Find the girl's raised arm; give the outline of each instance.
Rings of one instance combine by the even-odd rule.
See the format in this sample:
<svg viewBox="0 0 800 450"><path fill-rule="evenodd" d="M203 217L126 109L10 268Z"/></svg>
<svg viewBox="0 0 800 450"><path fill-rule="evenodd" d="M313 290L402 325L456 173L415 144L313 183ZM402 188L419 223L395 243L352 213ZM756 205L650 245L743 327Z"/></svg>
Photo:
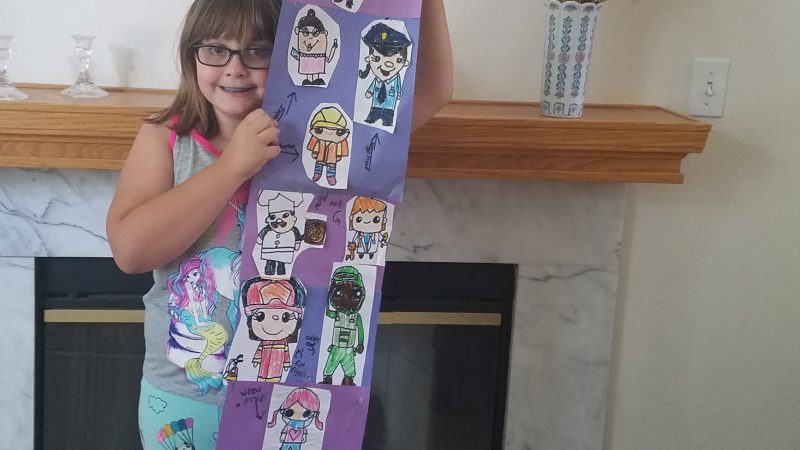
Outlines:
<svg viewBox="0 0 800 450"><path fill-rule="evenodd" d="M451 100L453 88L453 67L451 43L446 18L443 0L423 0L422 8L418 62L412 121L412 131L417 129L429 120Z"/></svg>
<svg viewBox="0 0 800 450"><path fill-rule="evenodd" d="M278 131L274 121L259 108L247 116L239 126L219 159L177 186L173 187L173 164L169 141L169 130L163 125L144 124L133 145L120 177L119 183L107 217L107 232L112 252L116 262L123 271L131 273L146 272L169 262L187 250L212 223L239 187L279 151L279 147L267 145L277 140Z"/></svg>

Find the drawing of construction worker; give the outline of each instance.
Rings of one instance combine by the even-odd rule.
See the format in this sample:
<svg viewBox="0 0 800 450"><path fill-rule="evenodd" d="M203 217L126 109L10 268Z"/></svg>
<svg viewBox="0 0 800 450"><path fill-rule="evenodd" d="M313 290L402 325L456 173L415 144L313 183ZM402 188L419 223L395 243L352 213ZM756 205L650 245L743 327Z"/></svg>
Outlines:
<svg viewBox="0 0 800 450"><path fill-rule="evenodd" d="M315 9L309 9L306 16L300 18L294 32L297 36L297 48L291 48L291 56L298 61L298 74L306 75L306 79L302 81L302 86L325 86L325 82L319 75L326 73L326 64L332 61L338 47L338 42L335 38L328 54L328 32L320 19L316 17Z"/></svg>
<svg viewBox="0 0 800 450"><path fill-rule="evenodd" d="M339 109L331 106L320 109L313 117L310 124L309 131L312 136L306 148L315 160L314 173L311 181L317 182L322 176L323 168L326 168L326 179L329 185L333 186L337 183L336 176L337 163L349 155L349 147L347 139L350 134L347 119Z"/></svg>
<svg viewBox="0 0 800 450"><path fill-rule="evenodd" d="M359 72L359 77L364 80L371 72L375 77L364 95L372 101L371 108L365 122L371 124L381 119L383 126L393 126L395 110L402 94L402 81L399 73L410 64L408 51L411 41L402 33L393 29L384 23L377 23L365 34L362 39L369 49L369 55L364 59L367 64L363 70Z"/></svg>
<svg viewBox="0 0 800 450"><path fill-rule="evenodd" d="M260 230L256 242L261 248L261 259L265 261L264 276L277 275L286 275L285 265L293 261L295 251L299 250L302 239L302 235L296 226L297 220L295 213L296 207L302 203L301 194L279 193L273 198L269 199L265 205L259 202L263 206L267 206L268 214L266 220L266 226Z"/></svg>
<svg viewBox="0 0 800 450"><path fill-rule="evenodd" d="M388 244L389 235L385 232L387 221L387 204L380 200L368 197L358 197L354 200L349 219L349 229L356 232L352 240L348 244L349 255L345 259L354 259L356 252L361 260L366 254L370 260L374 258L376 252Z"/></svg>
<svg viewBox="0 0 800 450"><path fill-rule="evenodd" d="M257 381L272 382L280 382L283 371L287 371L291 365L290 358L289 344L296 342L303 313L302 309L305 299L305 289L298 280L261 280L256 278L247 284L243 300L250 340L260 341L252 359L253 367L258 368Z"/></svg>
<svg viewBox="0 0 800 450"><path fill-rule="evenodd" d="M328 348L329 354L323 372L322 384L332 384L332 376L340 366L344 373L341 385L353 386L356 373L355 355L363 353L364 349L364 333L362 319L359 311L362 306L366 296L366 290L361 275L356 268L349 266L343 266L334 271L328 293L328 306L326 310L326 316L334 320L333 335L331 344Z"/></svg>

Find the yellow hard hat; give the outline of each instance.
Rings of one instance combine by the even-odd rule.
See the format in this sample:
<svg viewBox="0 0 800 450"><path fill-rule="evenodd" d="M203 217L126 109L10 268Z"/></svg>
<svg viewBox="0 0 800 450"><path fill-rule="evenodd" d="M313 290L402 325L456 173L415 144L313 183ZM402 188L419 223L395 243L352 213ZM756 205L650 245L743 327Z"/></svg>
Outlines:
<svg viewBox="0 0 800 450"><path fill-rule="evenodd" d="M314 115L311 122L311 128L317 127L334 128L343 129L347 128L347 119L345 118L343 113L334 107L324 107Z"/></svg>

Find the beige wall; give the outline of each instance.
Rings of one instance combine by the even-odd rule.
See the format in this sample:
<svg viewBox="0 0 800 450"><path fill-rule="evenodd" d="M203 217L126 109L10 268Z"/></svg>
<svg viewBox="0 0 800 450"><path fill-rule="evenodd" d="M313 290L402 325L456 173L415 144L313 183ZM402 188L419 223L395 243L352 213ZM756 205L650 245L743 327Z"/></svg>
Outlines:
<svg viewBox="0 0 800 450"><path fill-rule="evenodd" d="M600 53L596 72L617 63L631 70L631 84L640 99L686 113L691 59L696 56L731 58L732 63L724 118L710 120L714 127L705 152L685 161L686 183L681 186L631 186L626 228L606 442L608 449L800 449L800 176L800 130L797 107L800 103L799 1L694 0L646 1L610 0L603 25L620 30L604 36L604 47L615 45L631 50L626 54Z"/></svg>
<svg viewBox="0 0 800 450"><path fill-rule="evenodd" d="M693 57L728 57L732 62L725 117L711 120L714 128L706 151L685 161L686 183L680 186L631 186L622 256L623 264L605 446L614 450L669 449L797 449L800 444L800 153L796 106L800 105L800 54L798 34L800 2L792 0L761 1L729 0L609 0L601 17L589 82L588 101L653 103L685 113ZM99 84L170 87L174 82L173 46L177 24L189 0L124 2L35 0L27 2L2 0L9 12L0 15L0 32L16 33L18 54L11 66L11 76L20 81L71 83L77 70L71 56L70 32L98 33L95 73ZM536 0L447 0L454 44L457 97L511 100L537 100L544 27L543 2ZM86 19L77 12L91 8L100 11ZM48 71L41 70L41 59L48 58Z"/></svg>

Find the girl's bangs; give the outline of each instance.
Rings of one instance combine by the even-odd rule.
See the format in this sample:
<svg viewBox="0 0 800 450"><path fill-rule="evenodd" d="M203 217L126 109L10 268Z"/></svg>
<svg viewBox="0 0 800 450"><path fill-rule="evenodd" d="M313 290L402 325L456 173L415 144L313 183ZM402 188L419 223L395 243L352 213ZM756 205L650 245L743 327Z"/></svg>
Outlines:
<svg viewBox="0 0 800 450"><path fill-rule="evenodd" d="M198 41L204 39L229 39L236 40L245 45L261 41L273 42L276 24L272 21L277 18L278 11L268 11L270 2L262 0L247 0L245 1L210 1L207 8L197 22L194 35ZM269 19L275 15L275 19Z"/></svg>

